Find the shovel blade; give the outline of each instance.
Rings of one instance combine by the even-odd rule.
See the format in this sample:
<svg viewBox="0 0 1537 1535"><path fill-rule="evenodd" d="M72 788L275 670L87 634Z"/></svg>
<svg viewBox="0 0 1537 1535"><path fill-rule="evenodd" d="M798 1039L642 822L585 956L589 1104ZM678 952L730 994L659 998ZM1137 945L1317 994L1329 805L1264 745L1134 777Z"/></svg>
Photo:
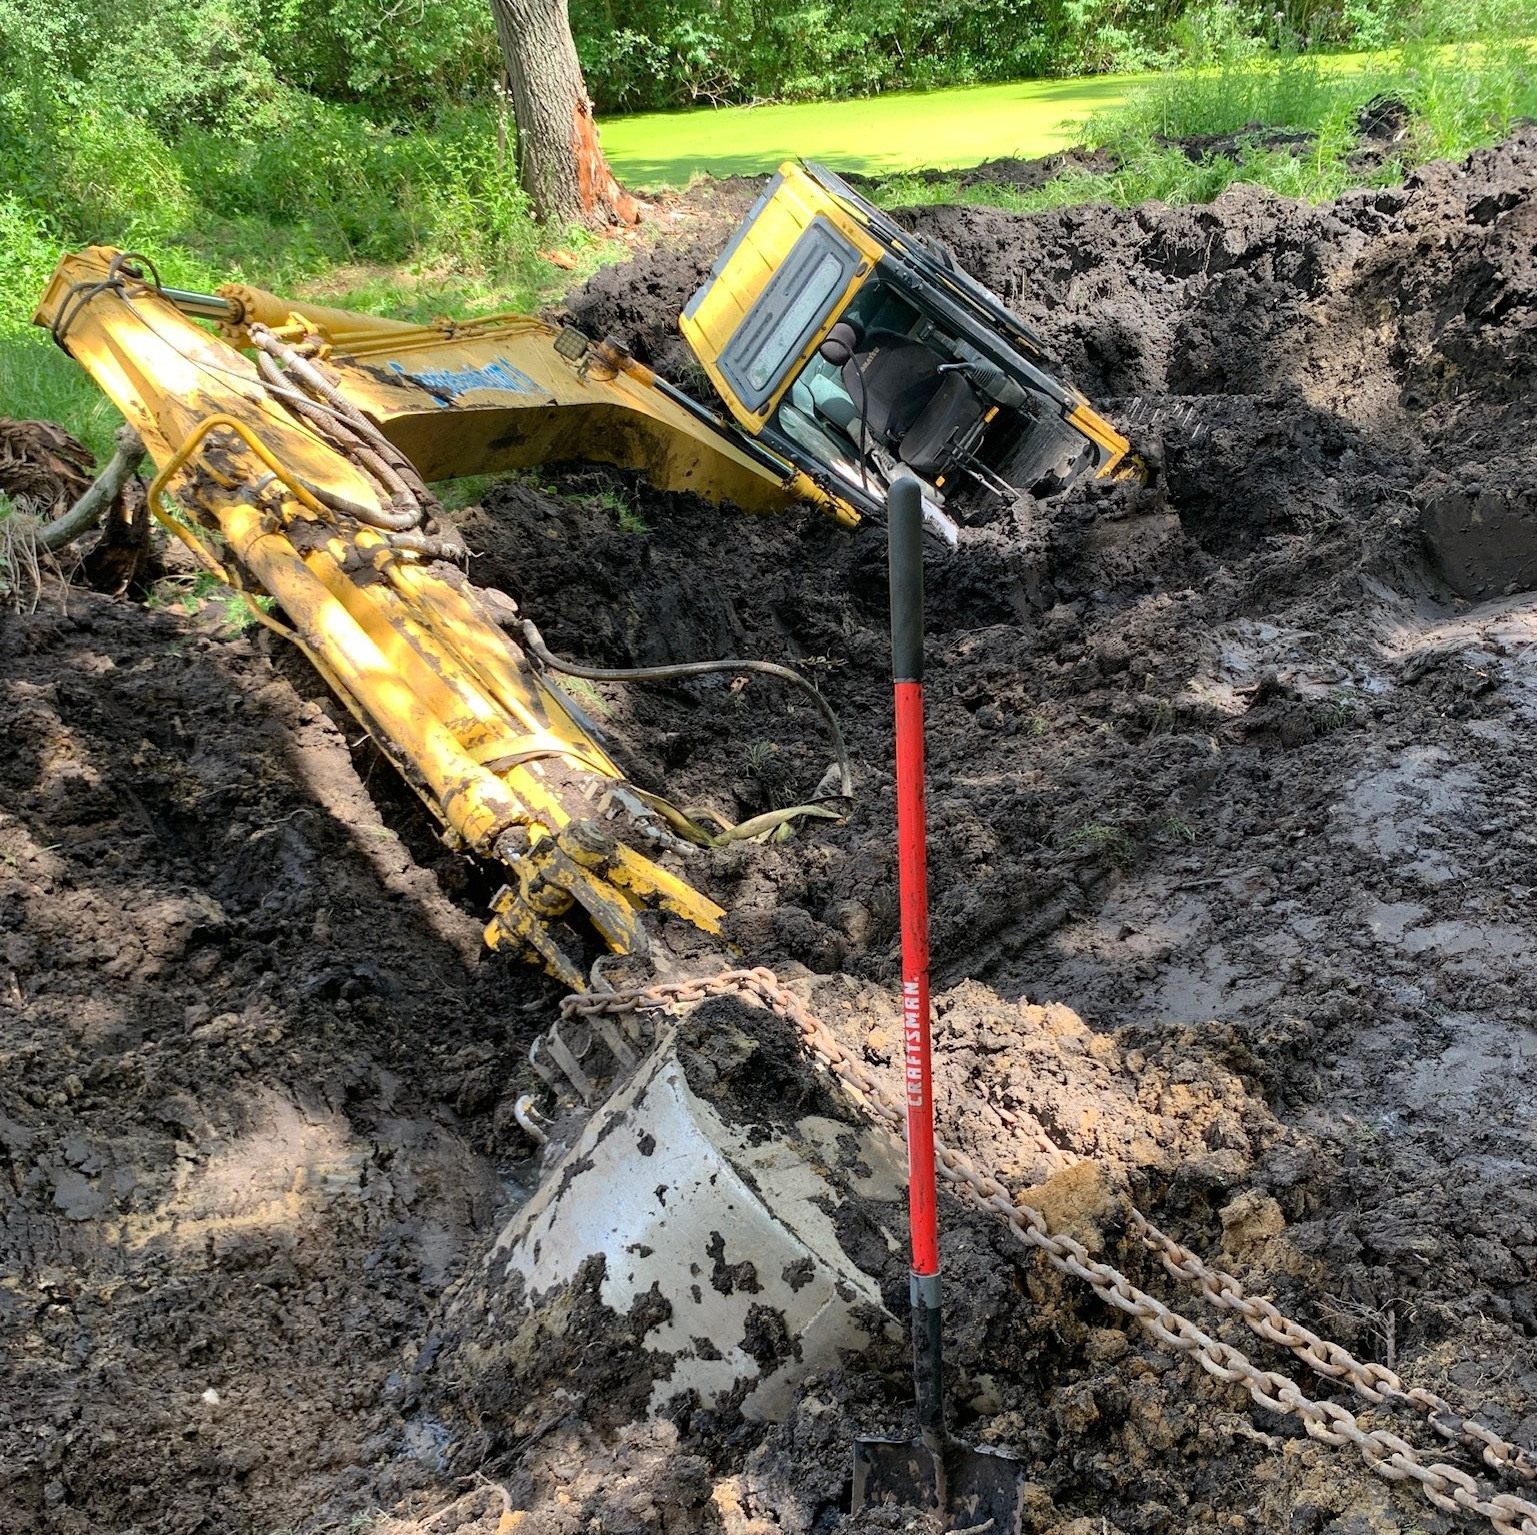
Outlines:
<svg viewBox="0 0 1537 1535"><path fill-rule="evenodd" d="M1021 1535L1025 1475L1019 1460L1001 1453L948 1439L938 1454L921 1440L855 1440L852 1511L884 1505L909 1507L942 1515L951 1527L977 1531L977 1535Z"/></svg>

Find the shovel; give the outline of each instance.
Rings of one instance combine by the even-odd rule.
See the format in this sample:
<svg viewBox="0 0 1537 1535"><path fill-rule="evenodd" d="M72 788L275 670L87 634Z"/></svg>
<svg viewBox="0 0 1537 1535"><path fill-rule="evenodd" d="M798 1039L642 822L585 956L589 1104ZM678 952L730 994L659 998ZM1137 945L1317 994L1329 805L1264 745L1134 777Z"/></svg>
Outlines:
<svg viewBox="0 0 1537 1535"><path fill-rule="evenodd" d="M855 1439L852 1510L889 1504L941 1514L950 1528L973 1535L1020 1535L1024 1473L1017 1459L957 1441L946 1431L942 1376L941 1309L931 1063L922 682L923 672L922 490L914 477L893 482L888 497L892 644L895 691L900 902L902 939L906 1117L912 1262L910 1292L918 1435L916 1440Z"/></svg>

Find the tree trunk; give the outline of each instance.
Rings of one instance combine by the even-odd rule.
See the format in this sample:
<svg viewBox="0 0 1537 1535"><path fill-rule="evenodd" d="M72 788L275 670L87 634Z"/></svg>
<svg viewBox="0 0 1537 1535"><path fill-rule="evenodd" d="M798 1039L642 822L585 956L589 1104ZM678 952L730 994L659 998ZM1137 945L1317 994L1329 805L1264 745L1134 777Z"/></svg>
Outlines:
<svg viewBox="0 0 1537 1535"><path fill-rule="evenodd" d="M597 130L570 29L567 0L492 0L492 8L512 96L519 178L541 222L556 224L580 221L593 225L636 223L640 214L635 200L617 184L599 147Z"/></svg>

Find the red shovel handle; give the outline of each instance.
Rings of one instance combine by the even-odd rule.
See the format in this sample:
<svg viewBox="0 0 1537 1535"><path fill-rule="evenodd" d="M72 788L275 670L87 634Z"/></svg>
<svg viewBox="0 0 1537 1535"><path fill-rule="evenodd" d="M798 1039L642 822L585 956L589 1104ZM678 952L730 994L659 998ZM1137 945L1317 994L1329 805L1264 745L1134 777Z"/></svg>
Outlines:
<svg viewBox="0 0 1537 1535"><path fill-rule="evenodd" d="M939 1272L938 1254L930 1025L923 700L923 592L921 491L917 481L908 477L893 484L887 499L896 731L897 790L909 1191L914 1275L931 1277Z"/></svg>

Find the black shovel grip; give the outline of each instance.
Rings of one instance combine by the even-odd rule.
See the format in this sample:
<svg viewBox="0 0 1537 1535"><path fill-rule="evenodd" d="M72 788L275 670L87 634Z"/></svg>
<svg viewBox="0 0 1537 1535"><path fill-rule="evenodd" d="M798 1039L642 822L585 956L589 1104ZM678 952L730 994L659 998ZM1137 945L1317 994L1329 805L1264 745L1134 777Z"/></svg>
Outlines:
<svg viewBox="0 0 1537 1535"><path fill-rule="evenodd" d="M897 682L922 682L924 673L922 525L921 486L914 477L896 479L888 491L888 523L893 679Z"/></svg>

